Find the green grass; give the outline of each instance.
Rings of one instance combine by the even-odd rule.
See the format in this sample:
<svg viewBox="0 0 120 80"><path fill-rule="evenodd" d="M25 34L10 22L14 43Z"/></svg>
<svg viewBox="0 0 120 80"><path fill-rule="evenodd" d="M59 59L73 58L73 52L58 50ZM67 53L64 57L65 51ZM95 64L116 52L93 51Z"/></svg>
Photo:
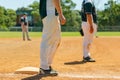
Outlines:
<svg viewBox="0 0 120 80"><path fill-rule="evenodd" d="M98 32L97 35L100 36L120 36L120 32Z"/></svg>
<svg viewBox="0 0 120 80"><path fill-rule="evenodd" d="M17 38L22 36L22 32L0 32L0 38ZM97 35L100 36L120 36L120 32L98 32ZM62 36L64 37L71 36L80 36L79 32L62 32ZM31 38L32 37L41 37L42 36L42 32L29 32Z"/></svg>
<svg viewBox="0 0 120 80"><path fill-rule="evenodd" d="M0 32L0 38L17 38L22 36L22 32ZM29 32L30 37L41 37L42 33L40 32Z"/></svg>

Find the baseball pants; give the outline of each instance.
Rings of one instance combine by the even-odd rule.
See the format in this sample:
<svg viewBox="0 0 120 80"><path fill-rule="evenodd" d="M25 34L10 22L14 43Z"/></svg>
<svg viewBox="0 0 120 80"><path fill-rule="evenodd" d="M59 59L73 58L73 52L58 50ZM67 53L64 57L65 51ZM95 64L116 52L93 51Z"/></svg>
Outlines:
<svg viewBox="0 0 120 80"><path fill-rule="evenodd" d="M55 52L58 47L60 43L61 34L59 33L61 33L61 29L59 19L59 17L54 15L49 15L42 20L43 24L43 31L41 44L40 49L40 63L41 67L40 65L41 68L47 70L45 69L49 69L49 66L51 66L55 53Z"/></svg>
<svg viewBox="0 0 120 80"><path fill-rule="evenodd" d="M94 32L92 33L89 32L90 30L89 24L86 22L82 22L82 28L84 33L83 44L83 56L86 57L90 56L90 49L89 49L92 42L95 34L96 34L97 30L97 27L95 23L93 23Z"/></svg>
<svg viewBox="0 0 120 80"><path fill-rule="evenodd" d="M25 40L25 33L27 38L28 39L29 39L28 30L28 26L24 25L24 23L22 23L22 28L23 40Z"/></svg>

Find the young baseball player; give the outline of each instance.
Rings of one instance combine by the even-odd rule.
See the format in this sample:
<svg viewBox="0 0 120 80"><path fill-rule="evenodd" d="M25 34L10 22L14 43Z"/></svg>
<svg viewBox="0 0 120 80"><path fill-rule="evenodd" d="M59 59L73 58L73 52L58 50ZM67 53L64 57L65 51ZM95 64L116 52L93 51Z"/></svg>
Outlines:
<svg viewBox="0 0 120 80"><path fill-rule="evenodd" d="M60 32L61 34L61 30L60 23L61 21L61 24L65 24L66 20L62 12L61 6L60 4L60 0L40 0L40 14L42 19L43 25L43 31L41 44L40 49L40 74L47 75L52 75L56 76L58 74L57 71L53 70L51 66L52 66L52 62L55 54L55 52L57 49L60 43L61 36Z"/></svg>
<svg viewBox="0 0 120 80"><path fill-rule="evenodd" d="M83 0L81 13L82 21L82 27L84 35L83 44L83 61L88 62L95 62L95 60L91 58L90 53L90 47L93 40L93 38L97 30L97 26L96 25L97 21L96 14L95 6L94 5L93 0Z"/></svg>
<svg viewBox="0 0 120 80"><path fill-rule="evenodd" d="M25 41L25 35L26 33L27 40L30 41L32 39L29 38L28 29L28 24L27 13L24 13L22 17L21 18L21 25L23 36L23 41Z"/></svg>

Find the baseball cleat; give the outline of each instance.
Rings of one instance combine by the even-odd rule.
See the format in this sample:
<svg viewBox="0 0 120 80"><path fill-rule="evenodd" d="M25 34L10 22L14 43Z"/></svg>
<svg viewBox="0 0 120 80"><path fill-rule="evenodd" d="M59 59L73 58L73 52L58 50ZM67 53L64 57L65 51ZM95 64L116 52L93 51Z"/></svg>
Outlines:
<svg viewBox="0 0 120 80"><path fill-rule="evenodd" d="M85 59L83 56L83 62L97 62L95 60L88 56L89 57L85 57Z"/></svg>
<svg viewBox="0 0 120 80"><path fill-rule="evenodd" d="M29 41L31 41L31 39L26 39Z"/></svg>
<svg viewBox="0 0 120 80"><path fill-rule="evenodd" d="M41 68L40 69L39 75L50 76L57 76L58 74L59 73L51 68L49 70L45 70Z"/></svg>

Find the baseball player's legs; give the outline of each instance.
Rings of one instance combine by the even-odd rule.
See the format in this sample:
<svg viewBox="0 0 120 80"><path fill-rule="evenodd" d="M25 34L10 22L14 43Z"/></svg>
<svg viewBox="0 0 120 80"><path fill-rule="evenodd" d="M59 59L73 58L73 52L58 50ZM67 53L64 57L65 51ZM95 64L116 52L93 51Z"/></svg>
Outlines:
<svg viewBox="0 0 120 80"><path fill-rule="evenodd" d="M58 17L53 15L50 15L46 17L42 20L43 22L43 27L44 25L43 30L43 32L41 45L40 49L41 47L40 54L40 61L41 67L40 65L41 68L47 70L45 69L49 69L49 65L50 67L56 50L60 42L60 31L61 33L60 29L60 25Z"/></svg>
<svg viewBox="0 0 120 80"><path fill-rule="evenodd" d="M27 39L27 40L31 39L29 37L28 30L28 26L25 26L25 31Z"/></svg>
<svg viewBox="0 0 120 80"><path fill-rule="evenodd" d="M26 26L22 25L21 28L22 26L22 30L23 40L25 40L25 28L24 27Z"/></svg>
<svg viewBox="0 0 120 80"><path fill-rule="evenodd" d="M96 36L97 32L97 26L94 22L94 31L93 35Z"/></svg>
<svg viewBox="0 0 120 80"><path fill-rule="evenodd" d="M51 35L52 35L51 40L51 45L52 43L50 50L51 48L50 54L49 52L50 55L48 57L48 64L51 65L54 57L54 55L56 51L60 44L61 36L60 32L61 34L61 28L59 20L59 17L55 16L53 23L50 25L53 25L53 29L54 29ZM52 38L53 38L53 39L52 40Z"/></svg>
<svg viewBox="0 0 120 80"><path fill-rule="evenodd" d="M94 23L94 32L91 34L89 31L89 26L87 22L82 22L82 28L84 33L83 46L83 56L86 57L90 56L90 47L93 40L94 35L96 32L96 25Z"/></svg>

